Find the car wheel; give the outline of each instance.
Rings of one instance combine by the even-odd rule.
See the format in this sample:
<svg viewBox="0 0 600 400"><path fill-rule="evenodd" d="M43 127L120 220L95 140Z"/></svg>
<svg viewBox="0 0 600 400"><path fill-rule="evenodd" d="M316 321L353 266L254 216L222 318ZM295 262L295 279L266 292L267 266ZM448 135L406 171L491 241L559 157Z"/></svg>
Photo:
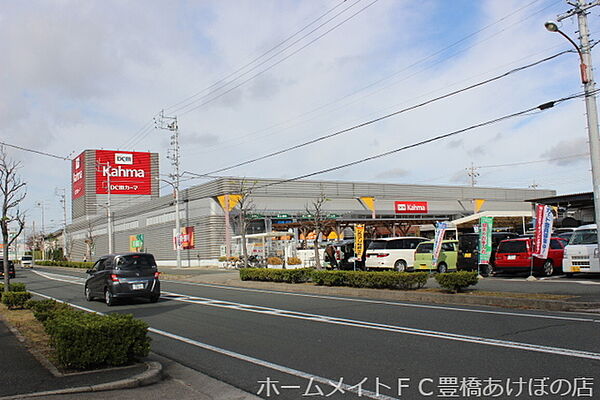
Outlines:
<svg viewBox="0 0 600 400"><path fill-rule="evenodd" d="M480 268L481 275L485 277L489 277L494 275L493 267L489 264L487 264Z"/></svg>
<svg viewBox="0 0 600 400"><path fill-rule="evenodd" d="M87 285L85 287L85 297L87 301L92 301L93 299L93 295L92 297L91 291Z"/></svg>
<svg viewBox="0 0 600 400"><path fill-rule="evenodd" d="M546 277L548 277L552 275L554 271L554 268L551 260L546 260L543 266L543 275Z"/></svg>
<svg viewBox="0 0 600 400"><path fill-rule="evenodd" d="M446 273L448 269L447 270L447 265L444 263L440 263L437 269L438 273Z"/></svg>
<svg viewBox="0 0 600 400"><path fill-rule="evenodd" d="M405 261L403 260L397 260L394 265L394 269L399 272L404 272L406 271L407 265Z"/></svg>
<svg viewBox="0 0 600 400"><path fill-rule="evenodd" d="M105 295L104 297L106 305L109 306L109 307L114 305L116 301L116 300L113 295L108 288L106 289L105 290Z"/></svg>

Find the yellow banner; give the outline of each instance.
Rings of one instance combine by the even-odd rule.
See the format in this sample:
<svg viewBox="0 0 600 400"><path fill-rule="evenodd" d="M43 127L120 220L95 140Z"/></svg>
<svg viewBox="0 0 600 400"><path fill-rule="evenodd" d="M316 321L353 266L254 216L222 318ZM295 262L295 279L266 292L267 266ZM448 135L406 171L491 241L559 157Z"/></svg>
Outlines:
<svg viewBox="0 0 600 400"><path fill-rule="evenodd" d="M475 209L474 212L477 213L479 212L486 200L482 199L475 199L474 201L475 205Z"/></svg>
<svg viewBox="0 0 600 400"><path fill-rule="evenodd" d="M238 204L242 197L242 195L238 194L228 194L230 195L225 195L217 196L217 198L220 204L224 211L225 210L230 211ZM227 197L229 198L228 201L228 208L227 205Z"/></svg>
<svg viewBox="0 0 600 400"><path fill-rule="evenodd" d="M363 252L364 252L364 232L365 226L362 224L359 224L355 225L355 240L354 249L356 257L358 261L361 261Z"/></svg>
<svg viewBox="0 0 600 400"><path fill-rule="evenodd" d="M365 205L368 209L374 212L375 210L375 198L373 197L360 197L360 199Z"/></svg>

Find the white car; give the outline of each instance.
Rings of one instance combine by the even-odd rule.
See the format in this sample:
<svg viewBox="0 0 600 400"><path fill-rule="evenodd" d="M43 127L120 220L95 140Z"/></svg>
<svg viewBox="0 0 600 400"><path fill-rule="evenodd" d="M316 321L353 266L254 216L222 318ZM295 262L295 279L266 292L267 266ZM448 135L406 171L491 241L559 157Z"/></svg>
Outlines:
<svg viewBox="0 0 600 400"><path fill-rule="evenodd" d="M394 269L398 271L404 271L413 269L414 261L414 254L417 247L421 242L429 240L421 237L392 237L372 240L366 252L366 260L365 265L366 269Z"/></svg>
<svg viewBox="0 0 600 400"><path fill-rule="evenodd" d="M575 273L582 272L590 273L591 272L596 273L600 272L600 266L598 254L597 228L596 224L592 224L577 227L570 239L569 244L565 247L563 259L563 272L569 277Z"/></svg>

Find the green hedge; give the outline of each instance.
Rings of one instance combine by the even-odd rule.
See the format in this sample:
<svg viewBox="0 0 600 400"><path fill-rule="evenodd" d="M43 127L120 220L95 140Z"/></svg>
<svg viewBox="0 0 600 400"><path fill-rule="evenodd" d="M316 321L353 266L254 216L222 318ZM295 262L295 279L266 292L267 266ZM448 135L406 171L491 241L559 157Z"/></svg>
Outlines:
<svg viewBox="0 0 600 400"><path fill-rule="evenodd" d="M92 268L92 267L94 263L92 262L80 262L58 261L40 261L36 260L34 264L41 266L55 266L68 267L73 268L88 269Z"/></svg>
<svg viewBox="0 0 600 400"><path fill-rule="evenodd" d="M10 283L9 286L9 291L14 292L25 292L26 290L26 286L24 283L20 282L16 282L14 283ZM0 300L1 300L4 290L4 284L0 282Z"/></svg>
<svg viewBox="0 0 600 400"><path fill-rule="evenodd" d="M17 308L23 308L28 300L32 297L31 293L24 291L10 291L3 294L2 299L2 303L10 309Z"/></svg>
<svg viewBox="0 0 600 400"><path fill-rule="evenodd" d="M45 321L45 329L50 337L50 343L55 348L58 360L64 367L79 369L88 369L103 366L118 366L130 363L148 355L150 348L150 339L147 335L148 325L143 321L134 319L132 315L112 314L105 316L77 311L55 312L53 316Z"/></svg>
<svg viewBox="0 0 600 400"><path fill-rule="evenodd" d="M35 318L39 321L43 323L50 318L52 318L57 312L76 311L67 304L56 301L52 299L46 299L42 300L30 300L24 305L32 311Z"/></svg>
<svg viewBox="0 0 600 400"><path fill-rule="evenodd" d="M375 288L396 289L405 290L422 288L426 284L428 277L428 273L424 272L413 272L413 273L389 271L372 272L358 271L333 271L315 270L312 274L312 281L318 285L329 286L345 286L361 288Z"/></svg>
<svg viewBox="0 0 600 400"><path fill-rule="evenodd" d="M256 268L243 268L239 270L240 275L240 279L244 281L248 280L259 281L279 282L294 283L302 283L310 280L313 269L309 268L291 269L278 269Z"/></svg>
<svg viewBox="0 0 600 400"><path fill-rule="evenodd" d="M436 280L441 287L449 290L455 293L459 292L469 286L474 285L478 283L478 271L460 271L458 272L454 272L437 274L434 276Z"/></svg>

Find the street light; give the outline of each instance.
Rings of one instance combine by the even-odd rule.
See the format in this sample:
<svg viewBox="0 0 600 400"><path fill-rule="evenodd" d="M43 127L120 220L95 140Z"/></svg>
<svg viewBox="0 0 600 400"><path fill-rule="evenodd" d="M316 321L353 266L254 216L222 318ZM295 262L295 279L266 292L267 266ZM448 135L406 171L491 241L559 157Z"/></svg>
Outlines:
<svg viewBox="0 0 600 400"><path fill-rule="evenodd" d="M556 32L560 34L570 42L575 48L580 58L580 67L581 81L584 86L590 153L594 200L595 220L596 224L600 226L600 136L598 128L598 118L595 91L595 83L593 77L592 61L586 10L598 4L597 2L585 3L585 0L579 0L576 2L568 2L573 5L574 9L558 17L559 22L563 19L577 14L578 20L579 35L580 45L579 46L570 38L560 30L557 22L553 21L549 21L545 23L546 29L551 32ZM597 242L600 250L600 229L597 229Z"/></svg>

